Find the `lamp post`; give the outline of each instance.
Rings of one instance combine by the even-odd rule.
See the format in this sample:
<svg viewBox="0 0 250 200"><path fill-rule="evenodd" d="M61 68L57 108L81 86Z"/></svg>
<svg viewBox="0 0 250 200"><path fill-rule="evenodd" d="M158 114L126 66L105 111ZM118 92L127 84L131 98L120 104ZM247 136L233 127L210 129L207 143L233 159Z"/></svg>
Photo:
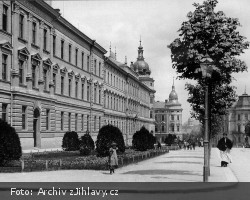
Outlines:
<svg viewBox="0 0 250 200"><path fill-rule="evenodd" d="M201 59L200 68L199 72L200 71L202 72L202 76L206 79L205 88L205 114L204 119L205 125L204 144L204 157L203 176L203 182L208 182L209 168L209 133L210 117L208 116L210 112L209 113L208 100L209 100L208 93L208 83L207 78L210 78L215 67L213 65L213 60L206 54L204 58Z"/></svg>

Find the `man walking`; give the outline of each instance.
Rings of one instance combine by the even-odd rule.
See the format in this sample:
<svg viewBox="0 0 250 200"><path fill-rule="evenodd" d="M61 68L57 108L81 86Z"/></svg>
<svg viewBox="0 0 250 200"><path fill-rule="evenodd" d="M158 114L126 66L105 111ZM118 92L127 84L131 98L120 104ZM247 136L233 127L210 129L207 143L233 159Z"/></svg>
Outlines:
<svg viewBox="0 0 250 200"><path fill-rule="evenodd" d="M227 139L227 134L225 133L223 133L223 138L220 139L218 143L217 147L220 151L220 155L222 160L221 163L221 167L227 167L227 164L232 162L231 156L230 155L230 151L233 145L232 141L228 138Z"/></svg>

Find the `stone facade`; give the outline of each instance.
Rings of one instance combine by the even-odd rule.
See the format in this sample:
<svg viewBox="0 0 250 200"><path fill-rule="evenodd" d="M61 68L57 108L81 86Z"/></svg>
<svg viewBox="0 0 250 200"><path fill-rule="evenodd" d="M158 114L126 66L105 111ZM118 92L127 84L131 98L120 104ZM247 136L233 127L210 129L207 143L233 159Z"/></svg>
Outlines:
<svg viewBox="0 0 250 200"><path fill-rule="evenodd" d="M105 124L112 124L120 128L124 134L124 139L128 145L132 144L132 135L144 125L149 131L153 131L154 124L154 120L150 114L151 107L150 100L150 93L154 94L156 91L145 84L141 81L139 73L135 72L132 67L129 67L126 62L124 63L118 62L116 59L116 55L110 51L110 56L106 58L105 62L104 79L104 98L105 120Z"/></svg>
<svg viewBox="0 0 250 200"><path fill-rule="evenodd" d="M154 108L155 120L155 135L158 141L160 142L164 142L165 138L166 138L167 134L174 134L181 139L182 139L182 110L181 105L178 101L178 96L175 90L175 87L173 83L172 90L169 96L169 100L165 100L165 102L161 102L159 101L155 102L153 108Z"/></svg>
<svg viewBox="0 0 250 200"><path fill-rule="evenodd" d="M234 144L239 145L243 144L245 141L244 142L245 136L245 127L250 121L250 97L245 91L239 98L237 102L229 109L229 113L225 118L225 130L229 135L229 136L234 142ZM217 137L221 137L223 136L219 136Z"/></svg>
<svg viewBox="0 0 250 200"><path fill-rule="evenodd" d="M60 15L59 11L43 1L0 1L0 112L0 116L14 127L20 136L23 149L35 147L40 148L49 148L60 147L64 133L69 130L76 131L80 137L88 130L95 141L100 127L105 123L112 123L122 128L127 144L131 143L132 126L132 116L126 115L139 100L135 101L128 97L131 90L144 95L141 99L144 106L140 111L143 115L136 115L135 119L140 119L146 126L154 120L149 120L149 95L156 92L143 84L129 67L122 69L110 58L103 56L108 52L96 42L77 29ZM111 93L116 101L116 109L107 106L105 93ZM111 83L107 81L107 70L114 74L118 72L119 84L124 83L118 86L117 79ZM132 81L136 86L136 90L131 85ZM121 111L120 105L124 106Z"/></svg>

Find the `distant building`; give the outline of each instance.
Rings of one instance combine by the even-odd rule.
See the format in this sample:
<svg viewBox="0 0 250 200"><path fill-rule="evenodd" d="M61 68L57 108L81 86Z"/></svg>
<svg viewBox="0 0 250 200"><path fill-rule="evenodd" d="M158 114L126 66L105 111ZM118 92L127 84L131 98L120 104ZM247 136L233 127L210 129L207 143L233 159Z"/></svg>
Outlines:
<svg viewBox="0 0 250 200"><path fill-rule="evenodd" d="M250 122L250 97L245 90L244 94L241 95L236 103L229 109L229 113L225 118L225 131L228 132L229 136L234 142L236 144L240 144L244 143L245 128L246 124ZM218 136L221 137L223 136Z"/></svg>
<svg viewBox="0 0 250 200"><path fill-rule="evenodd" d="M155 125L155 137L156 135L158 141L163 142L168 134L174 134L181 139L182 139L182 110L183 110L180 103L178 101L178 96L175 90L175 87L173 82L172 90L170 94L169 95L169 100L165 100L165 102L162 102L158 101L154 103Z"/></svg>

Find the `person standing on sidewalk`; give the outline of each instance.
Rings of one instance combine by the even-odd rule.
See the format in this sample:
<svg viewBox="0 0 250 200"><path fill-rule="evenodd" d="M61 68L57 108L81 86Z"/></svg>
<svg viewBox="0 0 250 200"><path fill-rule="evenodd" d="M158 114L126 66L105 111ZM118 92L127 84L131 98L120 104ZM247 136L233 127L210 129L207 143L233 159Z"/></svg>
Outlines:
<svg viewBox="0 0 250 200"><path fill-rule="evenodd" d="M109 162L110 174L114 173L115 168L119 167L118 166L118 162L117 153L118 147L117 149L116 144L114 141L111 145L111 148L109 150Z"/></svg>
<svg viewBox="0 0 250 200"><path fill-rule="evenodd" d="M231 159L230 151L233 145L232 141L228 138L227 139L227 134L225 133L223 133L223 138L220 139L218 143L217 147L220 151L220 155L222 160L221 163L221 167L227 167L227 164L232 162L232 157Z"/></svg>

